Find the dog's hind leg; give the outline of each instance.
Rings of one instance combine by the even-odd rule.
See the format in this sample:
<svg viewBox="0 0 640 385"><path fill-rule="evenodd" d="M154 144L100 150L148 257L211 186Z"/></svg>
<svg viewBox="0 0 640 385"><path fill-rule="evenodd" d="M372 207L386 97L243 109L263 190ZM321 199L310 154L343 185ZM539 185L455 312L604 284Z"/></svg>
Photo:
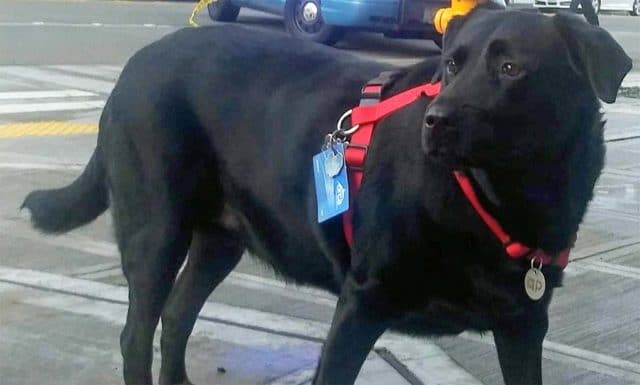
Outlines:
<svg viewBox="0 0 640 385"><path fill-rule="evenodd" d="M121 334L120 342L123 359L123 372L125 385L152 385L151 369L153 336L164 304L170 291L177 272L186 255L191 234L191 229L185 229L171 220L161 221L156 220L144 226L126 240L126 246L122 249L123 257L123 269L129 285L129 307L125 326Z"/></svg>
<svg viewBox="0 0 640 385"><path fill-rule="evenodd" d="M502 326L493 331L494 337L505 385L542 385L542 372L541 368L542 356L542 344L548 328L548 317L545 310L544 314L539 314L523 319L519 322L512 322Z"/></svg>
<svg viewBox="0 0 640 385"><path fill-rule="evenodd" d="M162 364L160 374L160 385L185 385L190 384L185 370L185 354L188 338L191 333L199 312L207 298L219 283L230 273L240 260L244 247L237 235L231 231L217 227L206 231L197 230L194 234L186 266L178 278L162 313L162 333L161 342Z"/></svg>
<svg viewBox="0 0 640 385"><path fill-rule="evenodd" d="M126 141L112 144L114 151L111 169L112 203L115 232L122 258L123 271L129 285L129 306L125 326L121 334L120 342L123 359L123 370L124 380L127 385L153 385L151 370L153 353L153 337L162 311L180 267L186 258L194 228L194 211L201 209L193 205L198 165L184 153L195 152L192 146L182 145L178 138L169 138L161 141L164 131L158 128L155 139L144 144L146 152L144 157L138 152L131 151ZM153 144L171 142L168 150L153 148ZM171 161L165 161L158 155L164 156Z"/></svg>

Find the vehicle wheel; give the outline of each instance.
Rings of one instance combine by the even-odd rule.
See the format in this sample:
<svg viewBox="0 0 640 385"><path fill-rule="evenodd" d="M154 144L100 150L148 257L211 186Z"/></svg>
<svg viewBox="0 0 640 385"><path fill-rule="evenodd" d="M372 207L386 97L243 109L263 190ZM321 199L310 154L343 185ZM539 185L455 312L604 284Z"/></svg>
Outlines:
<svg viewBox="0 0 640 385"><path fill-rule="evenodd" d="M285 25L290 34L297 37L323 44L332 45L336 43L344 34L344 29L326 24L322 18L319 0L287 0L285 5L284 14Z"/></svg>
<svg viewBox="0 0 640 385"><path fill-rule="evenodd" d="M635 0L632 7L631 15L636 16L640 16L640 0Z"/></svg>
<svg viewBox="0 0 640 385"><path fill-rule="evenodd" d="M236 6L229 0L218 0L208 5L208 11L210 18L214 21L231 22L236 20L240 11L240 7Z"/></svg>
<svg viewBox="0 0 640 385"><path fill-rule="evenodd" d="M596 15L599 14L601 4L601 0L592 0L592 4Z"/></svg>

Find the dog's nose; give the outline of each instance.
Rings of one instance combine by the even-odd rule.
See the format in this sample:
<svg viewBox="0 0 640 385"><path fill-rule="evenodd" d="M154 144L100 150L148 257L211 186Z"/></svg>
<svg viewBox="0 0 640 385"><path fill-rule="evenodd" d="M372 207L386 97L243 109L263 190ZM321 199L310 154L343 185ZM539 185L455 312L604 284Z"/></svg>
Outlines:
<svg viewBox="0 0 640 385"><path fill-rule="evenodd" d="M450 125L450 115L449 111L445 108L439 105L436 105L429 107L426 113L425 120L424 122L426 127L431 129L436 128L442 128Z"/></svg>

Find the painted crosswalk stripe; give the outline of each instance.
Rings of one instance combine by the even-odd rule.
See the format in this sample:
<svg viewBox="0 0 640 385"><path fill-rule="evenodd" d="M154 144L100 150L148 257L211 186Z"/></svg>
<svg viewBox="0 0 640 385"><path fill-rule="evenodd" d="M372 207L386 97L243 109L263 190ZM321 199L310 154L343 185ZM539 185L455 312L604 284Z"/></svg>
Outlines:
<svg viewBox="0 0 640 385"><path fill-rule="evenodd" d="M75 28L116 28L120 29L125 28L149 28L172 29L177 29L185 26L180 25L156 24L149 23L137 24L100 23L98 22L88 23L74 23L52 22L34 21L32 22L0 22L0 27L35 27L33 26L50 27Z"/></svg>
<svg viewBox="0 0 640 385"><path fill-rule="evenodd" d="M36 91L18 91L0 92L0 100L32 99L64 98L77 97L92 97L97 95L91 92L73 89L68 89L66 90Z"/></svg>
<svg viewBox="0 0 640 385"><path fill-rule="evenodd" d="M84 101L62 102L29 103L0 104L0 115L22 113L45 112L79 110L98 109L104 107L105 101L100 100L96 101Z"/></svg>
<svg viewBox="0 0 640 385"><path fill-rule="evenodd" d="M110 93L113 88L113 82L103 81L85 77L62 74L56 71L49 70L42 68L27 66L0 66L0 77L15 77L42 82L60 85L76 89L86 90L103 93Z"/></svg>
<svg viewBox="0 0 640 385"><path fill-rule="evenodd" d="M108 72L112 74L113 75L119 75L121 72L123 67L122 66L112 65L97 65L95 67Z"/></svg>
<svg viewBox="0 0 640 385"><path fill-rule="evenodd" d="M103 69L98 66L80 65L49 65L45 68L50 69L73 75L86 76L97 78L100 78L107 81L114 80L114 74L110 71Z"/></svg>
<svg viewBox="0 0 640 385"><path fill-rule="evenodd" d="M52 164L28 163L6 162L0 162L0 169L11 170L32 170L55 171L74 171L78 172L84 169L85 165L75 164ZM3 138L2 133L0 129L0 138Z"/></svg>

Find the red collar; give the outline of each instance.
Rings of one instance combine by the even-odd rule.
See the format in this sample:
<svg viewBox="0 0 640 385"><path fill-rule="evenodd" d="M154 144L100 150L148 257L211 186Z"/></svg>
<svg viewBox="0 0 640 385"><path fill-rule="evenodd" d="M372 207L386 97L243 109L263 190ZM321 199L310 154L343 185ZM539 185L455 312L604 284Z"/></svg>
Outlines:
<svg viewBox="0 0 640 385"><path fill-rule="evenodd" d="M434 98L440 93L441 83L424 84L402 92L382 101L381 96L384 86L391 80L391 75L384 73L377 78L371 81L363 88L360 106L356 107L351 111L351 115L352 133L345 151L345 160L348 170L350 197L353 203L354 198L362 183L365 160L373 134L376 123L393 113L412 103L424 95L430 98ZM533 250L522 243L511 240L510 236L505 232L495 218L488 213L481 204L468 177L462 172L455 170L453 174L470 204L492 232L502 244L506 254L512 259L535 259L543 265L553 264L564 269L568 263L570 247L564 250L555 258L540 249ZM353 245L353 228L352 224L353 204L350 209L343 214L343 225L345 237L349 245Z"/></svg>
<svg viewBox="0 0 640 385"><path fill-rule="evenodd" d="M530 260L535 259L543 265L548 265L553 264L563 269L567 266L569 259L570 247L560 252L555 258L545 252L541 249L534 250L519 242L513 241L509 235L505 232L497 220L486 211L479 201L469 177L464 173L460 171L454 171L453 173L462 191L471 205L487 226L501 243L507 255L512 259L521 259L525 258Z"/></svg>

